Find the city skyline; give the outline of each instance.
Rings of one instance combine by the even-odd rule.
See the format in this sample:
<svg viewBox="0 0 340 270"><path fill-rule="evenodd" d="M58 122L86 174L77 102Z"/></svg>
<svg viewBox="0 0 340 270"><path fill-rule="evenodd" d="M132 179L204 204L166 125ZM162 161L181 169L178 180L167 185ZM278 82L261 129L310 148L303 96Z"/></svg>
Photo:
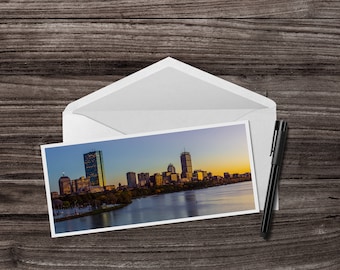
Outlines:
<svg viewBox="0 0 340 270"><path fill-rule="evenodd" d="M105 166L105 176L107 185L127 185L126 172L133 172L138 173L147 172L151 175L155 173L161 173L167 170L167 166L171 163L176 168L176 172L181 173L181 165L180 156L182 152L186 151L190 152L192 159L192 166L193 170L205 170L215 175L223 176L223 172L236 173L240 173L251 172L248 147L248 143L245 124L232 125L194 130L152 135L130 138L124 138L115 140L74 145L61 146L46 148L46 161L48 170L50 186L50 191L58 191L58 180L63 173L71 179L77 179L85 174L83 155L87 153L101 150Z"/></svg>

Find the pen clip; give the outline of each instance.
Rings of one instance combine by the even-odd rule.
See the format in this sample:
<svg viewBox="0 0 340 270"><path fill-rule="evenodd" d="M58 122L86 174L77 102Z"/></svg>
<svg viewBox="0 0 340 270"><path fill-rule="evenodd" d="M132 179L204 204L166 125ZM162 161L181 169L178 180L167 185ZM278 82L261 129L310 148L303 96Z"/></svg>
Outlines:
<svg viewBox="0 0 340 270"><path fill-rule="evenodd" d="M271 147L270 156L272 156L273 152L274 154L275 149L278 132L279 126L279 121L276 121L274 131L272 143Z"/></svg>

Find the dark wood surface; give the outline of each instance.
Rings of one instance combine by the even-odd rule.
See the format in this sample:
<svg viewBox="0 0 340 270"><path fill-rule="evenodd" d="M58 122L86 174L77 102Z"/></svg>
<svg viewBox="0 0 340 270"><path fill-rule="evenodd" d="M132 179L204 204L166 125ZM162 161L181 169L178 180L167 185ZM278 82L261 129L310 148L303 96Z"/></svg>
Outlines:
<svg viewBox="0 0 340 270"><path fill-rule="evenodd" d="M0 1L0 239L0 269L253 269L340 269L340 3L340 1L273 1L200 1L145 1L30 1ZM39 145L62 141L61 114L67 104L167 56L171 56L187 63L273 99L278 104L278 117L287 120L290 128L280 187L280 210L275 213L271 238L265 242L259 235L261 215L257 214L62 238L51 239L50 235Z"/></svg>

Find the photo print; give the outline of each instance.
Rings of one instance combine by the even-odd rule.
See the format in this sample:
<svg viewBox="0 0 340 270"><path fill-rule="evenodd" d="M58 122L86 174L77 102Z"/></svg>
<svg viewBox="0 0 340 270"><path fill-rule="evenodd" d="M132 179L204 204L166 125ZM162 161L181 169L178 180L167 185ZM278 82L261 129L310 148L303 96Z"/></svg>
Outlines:
<svg viewBox="0 0 340 270"><path fill-rule="evenodd" d="M254 213L259 212L256 184L248 121L230 123L128 136L112 139L75 144L60 143L41 146L49 217L52 237L58 237L173 223Z"/></svg>

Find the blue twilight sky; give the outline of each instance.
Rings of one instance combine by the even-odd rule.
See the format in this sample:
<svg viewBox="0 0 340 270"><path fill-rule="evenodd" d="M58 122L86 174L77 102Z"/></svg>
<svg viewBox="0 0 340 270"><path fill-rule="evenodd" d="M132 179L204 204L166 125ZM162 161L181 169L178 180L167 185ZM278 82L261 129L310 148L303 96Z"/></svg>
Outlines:
<svg viewBox="0 0 340 270"><path fill-rule="evenodd" d="M64 174L72 180L85 175L85 169L84 165L83 154L93 151L101 150L103 154L105 176L107 185L127 184L126 173L130 171L138 173L143 172L147 172L151 175L155 173L161 173L167 170L168 165L171 163L176 167L176 173L181 173L180 154L185 150L191 154L193 170L199 169L211 172L215 175L223 175L224 172L235 173L241 173L250 172L250 164L245 124L239 124L227 126L203 129L139 137L73 145L46 148L46 160L51 191L59 191L58 184L59 177Z"/></svg>

